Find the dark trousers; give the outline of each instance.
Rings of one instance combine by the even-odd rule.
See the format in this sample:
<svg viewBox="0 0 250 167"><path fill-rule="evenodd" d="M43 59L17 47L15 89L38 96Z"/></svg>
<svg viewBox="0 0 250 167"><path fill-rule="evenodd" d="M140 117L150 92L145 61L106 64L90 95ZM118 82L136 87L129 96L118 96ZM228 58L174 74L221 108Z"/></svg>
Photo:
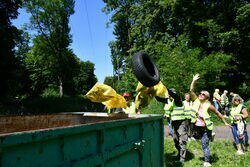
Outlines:
<svg viewBox="0 0 250 167"><path fill-rule="evenodd" d="M192 129L194 129L193 134L194 132L194 137L197 139L201 139L202 149L203 149L205 162L209 162L210 160L210 153L209 140L211 139L212 135L212 131L207 129L206 127L193 126L195 127Z"/></svg>
<svg viewBox="0 0 250 167"><path fill-rule="evenodd" d="M180 158L180 160L185 160L186 154L186 146L188 138L187 128L188 130L187 124L187 120L179 120L177 121L172 121L172 126L174 130L174 133L173 137L176 149L178 150L179 154L178 154Z"/></svg>

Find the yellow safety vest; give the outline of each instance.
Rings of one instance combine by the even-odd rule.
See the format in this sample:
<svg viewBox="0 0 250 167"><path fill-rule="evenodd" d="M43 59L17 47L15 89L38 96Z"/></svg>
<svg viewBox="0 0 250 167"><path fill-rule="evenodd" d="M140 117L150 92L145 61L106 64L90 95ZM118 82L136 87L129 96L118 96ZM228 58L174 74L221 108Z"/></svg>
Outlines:
<svg viewBox="0 0 250 167"><path fill-rule="evenodd" d="M167 117L171 117L171 120L175 121L178 120L185 120L186 118L184 111L184 106L180 107L177 107L174 102L174 100L172 101L168 101L168 105L167 103L164 108L165 112L165 116Z"/></svg>
<svg viewBox="0 0 250 167"><path fill-rule="evenodd" d="M171 120L175 121L176 120L185 120L186 118L184 111L184 107L183 106L181 107L174 106L173 109L173 111L171 113Z"/></svg>
<svg viewBox="0 0 250 167"><path fill-rule="evenodd" d="M191 119L192 118L191 111L192 105L192 101L188 102L185 100L183 102L184 108L184 112L187 119Z"/></svg>
<svg viewBox="0 0 250 167"><path fill-rule="evenodd" d="M212 104L208 101L206 101L203 105L203 118L205 122L205 124L208 130L212 130L213 128L213 121L212 123L211 118L209 114L208 113L209 106ZM197 98L193 103L192 109L192 113L195 113L195 116L198 111L201 104L200 100ZM192 118L191 121L193 124L194 123L196 122L193 122L192 121L194 121ZM197 120L195 118L195 120L195 121Z"/></svg>
<svg viewBox="0 0 250 167"><path fill-rule="evenodd" d="M236 106L232 106L230 113L231 124L232 123L237 123L240 121L235 121L234 122L233 117L237 116L241 116L244 114L242 113L241 112L243 106L244 105L240 104Z"/></svg>
<svg viewBox="0 0 250 167"><path fill-rule="evenodd" d="M222 94L221 97L221 104L224 105L228 105L229 103L228 97L224 94ZM226 101L223 100L226 98Z"/></svg>
<svg viewBox="0 0 250 167"><path fill-rule="evenodd" d="M219 93L216 92L213 94L213 101L216 101L220 99L220 96ZM215 98L217 98L215 99ZM216 99L218 99L216 100Z"/></svg>
<svg viewBox="0 0 250 167"><path fill-rule="evenodd" d="M174 100L170 101L172 100L168 99L168 103L166 104L165 104L164 108L165 114L163 114L167 117L170 117L170 112L172 111L173 107Z"/></svg>

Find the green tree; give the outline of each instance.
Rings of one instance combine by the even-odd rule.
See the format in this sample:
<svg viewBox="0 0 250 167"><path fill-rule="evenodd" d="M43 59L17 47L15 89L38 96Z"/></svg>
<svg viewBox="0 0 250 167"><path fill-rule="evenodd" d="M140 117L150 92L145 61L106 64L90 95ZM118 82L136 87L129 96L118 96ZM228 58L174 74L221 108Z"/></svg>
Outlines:
<svg viewBox="0 0 250 167"><path fill-rule="evenodd" d="M76 84L76 90L78 94L86 94L94 85L97 81L97 79L94 73L95 67L94 69L94 64L88 61L84 62L82 61L79 63L80 67L78 74L74 79L74 80Z"/></svg>
<svg viewBox="0 0 250 167"><path fill-rule="evenodd" d="M18 10L21 6L21 0L10 1L8 0L2 0L0 3L0 47L0 74L1 78L0 87L0 100L9 97L15 97L18 92L19 84L18 80L20 77L17 72L21 69L22 69L20 60L19 59L18 55L15 54L15 48L20 38L20 34L18 30L15 26L12 25L11 21L12 19L16 19L18 15Z"/></svg>
<svg viewBox="0 0 250 167"><path fill-rule="evenodd" d="M46 77L46 81L42 81L44 79L38 77L40 81L51 83L50 80L52 80L55 84L59 85L60 96L64 95L63 94L63 90L64 82L68 79L65 74L67 67L68 60L67 56L70 56L68 47L71 41L71 37L69 33L70 29L68 25L69 21L69 17L74 13L74 0L57 0L51 1L31 0L27 0L29 1L24 1L24 5L27 11L27 12L31 14L29 28L33 30L37 30L38 35L34 40L34 50L30 53L36 53L33 55L33 59L37 59L47 65L44 67L38 66L43 72L36 75L37 78L40 74L42 78L44 75L52 77ZM34 84L43 88L43 84L39 85L40 83ZM53 77L57 78L57 83L55 81Z"/></svg>
<svg viewBox="0 0 250 167"><path fill-rule="evenodd" d="M167 0L147 0L143 1L133 0L128 1L116 0L103 0L106 4L105 11L113 14L110 22L115 25L114 34L118 37L110 44L112 52L112 60L115 71L122 71L120 76L121 80L118 84L122 84L121 89L132 89L131 85L136 85L131 70L131 57L139 51L143 50L153 57L161 72L161 78L165 84L178 88L180 92L186 92L192 73L200 72L204 79L201 83L202 88L210 90L216 88L234 90L248 90L249 76L249 65L247 65L246 56L249 51L249 27L247 23L249 22L249 8L248 1L235 0L231 1L189 1L181 0L177 1ZM236 80L232 83L232 76ZM122 29L126 26L126 30ZM247 94L242 91L241 93Z"/></svg>
<svg viewBox="0 0 250 167"><path fill-rule="evenodd" d="M25 59L27 54L30 50L29 44L30 42L30 35L24 30L19 30L19 38L16 40L15 55L17 58L19 62L19 66L18 71L17 71L15 80L17 84L16 89L15 96L20 98L24 98L28 96L29 95L31 91L30 89L31 85L31 81L29 77L29 75L30 75L28 70L26 67Z"/></svg>
<svg viewBox="0 0 250 167"><path fill-rule="evenodd" d="M201 79L197 85L197 90L207 89L208 90L213 91L214 85L225 86L225 82L220 80L221 74L220 76L222 70L227 69L226 63L230 60L231 56L223 53L219 52L212 53L204 56L201 49L196 48L192 49L188 48L187 43L184 39L180 39L177 46L173 48L164 44L160 43L158 45L158 50L157 55L162 56L158 62L160 72L161 76L161 79L166 86L176 88L182 95L189 91L189 87L192 80L192 76L196 73L200 73ZM213 75L215 73L218 75Z"/></svg>
<svg viewBox="0 0 250 167"><path fill-rule="evenodd" d="M108 85L115 89L116 89L117 83L117 77L113 76L106 76L104 80L104 84Z"/></svg>

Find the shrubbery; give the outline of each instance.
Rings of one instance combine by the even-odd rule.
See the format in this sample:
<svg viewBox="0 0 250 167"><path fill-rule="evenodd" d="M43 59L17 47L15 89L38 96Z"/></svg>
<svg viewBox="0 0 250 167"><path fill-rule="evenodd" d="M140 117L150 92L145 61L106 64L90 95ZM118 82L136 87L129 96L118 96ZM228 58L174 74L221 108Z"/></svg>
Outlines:
<svg viewBox="0 0 250 167"><path fill-rule="evenodd" d="M37 114L50 113L71 112L102 112L104 107L102 104L98 103L94 103L86 99L82 96L76 96L72 97L65 97L61 98L57 97L39 97L22 100L18 100L10 102L0 105L0 114L3 115L18 115Z"/></svg>

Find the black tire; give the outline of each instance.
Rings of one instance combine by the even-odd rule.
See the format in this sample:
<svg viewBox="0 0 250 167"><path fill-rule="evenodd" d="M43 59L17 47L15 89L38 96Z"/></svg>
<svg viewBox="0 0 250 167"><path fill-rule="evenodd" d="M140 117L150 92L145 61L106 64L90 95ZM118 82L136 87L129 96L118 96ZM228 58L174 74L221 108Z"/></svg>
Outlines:
<svg viewBox="0 0 250 167"><path fill-rule="evenodd" d="M143 85L147 87L151 87L159 83L160 79L159 71L158 70L156 65L153 60L149 55L144 52L140 52L136 54L135 54L132 59L132 68L134 73L136 77Z"/></svg>

